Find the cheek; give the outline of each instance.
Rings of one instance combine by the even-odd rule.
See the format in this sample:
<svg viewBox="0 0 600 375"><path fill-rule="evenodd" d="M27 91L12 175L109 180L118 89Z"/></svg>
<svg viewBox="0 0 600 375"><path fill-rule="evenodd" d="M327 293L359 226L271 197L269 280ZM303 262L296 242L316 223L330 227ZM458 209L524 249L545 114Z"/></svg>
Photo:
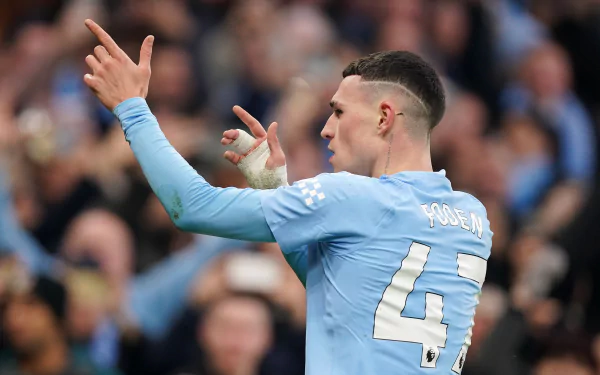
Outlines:
<svg viewBox="0 0 600 375"><path fill-rule="evenodd" d="M340 142L349 147L354 149L361 146L365 141L365 135L361 130L361 125L363 120L358 116L350 116L350 115L345 118L338 120L337 127L337 135L339 138Z"/></svg>

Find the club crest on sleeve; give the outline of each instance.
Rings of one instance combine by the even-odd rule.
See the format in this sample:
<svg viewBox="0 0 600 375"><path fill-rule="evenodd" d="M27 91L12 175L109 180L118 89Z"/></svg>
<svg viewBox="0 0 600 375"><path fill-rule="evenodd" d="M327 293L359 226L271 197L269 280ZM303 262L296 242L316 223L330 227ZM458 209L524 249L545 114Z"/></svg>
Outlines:
<svg viewBox="0 0 600 375"><path fill-rule="evenodd" d="M310 179L303 180L298 183L298 187L302 189L301 192L305 197L305 202L307 206L311 205L317 200L321 201L326 198L325 194L321 191L321 185L315 177Z"/></svg>

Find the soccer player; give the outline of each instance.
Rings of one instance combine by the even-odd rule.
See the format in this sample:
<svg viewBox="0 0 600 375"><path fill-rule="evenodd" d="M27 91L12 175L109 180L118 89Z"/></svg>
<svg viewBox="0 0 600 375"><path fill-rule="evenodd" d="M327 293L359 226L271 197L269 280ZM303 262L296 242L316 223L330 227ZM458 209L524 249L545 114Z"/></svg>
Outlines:
<svg viewBox="0 0 600 375"><path fill-rule="evenodd" d="M93 72L84 77L85 82L117 117L146 177L175 224L182 230L251 241L276 242L307 288L307 354L306 373L310 375L332 374L459 374L465 361L477 302L485 276L492 236L484 207L470 195L454 191L444 172L432 172L429 144L430 132L444 114L445 100L442 85L434 70L420 58L408 52L383 52L370 55L351 63L343 73L344 78L330 104L333 112L321 132L335 155L330 159L336 173L324 174L277 189L263 190L212 187L174 150L165 137L144 99L148 90L153 37L149 36L142 44L139 64L135 64L100 26L87 19L86 24L102 43L85 59ZM244 112L237 106L235 110L248 120Z"/></svg>

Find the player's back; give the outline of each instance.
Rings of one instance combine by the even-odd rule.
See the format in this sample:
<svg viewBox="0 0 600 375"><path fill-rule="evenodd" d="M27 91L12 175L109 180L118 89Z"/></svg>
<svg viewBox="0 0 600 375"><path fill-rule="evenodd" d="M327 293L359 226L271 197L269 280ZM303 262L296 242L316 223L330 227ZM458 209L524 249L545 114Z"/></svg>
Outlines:
<svg viewBox="0 0 600 375"><path fill-rule="evenodd" d="M357 230L327 242L321 242L310 249L307 283L308 314L307 343L307 375L331 375L452 374L461 372L470 340L473 318L486 271L486 263L490 253L492 235L483 205L470 195L453 191L444 173L405 172L377 179L345 174L336 177L338 187L352 186L356 208L355 215L341 215L337 220L354 221Z"/></svg>

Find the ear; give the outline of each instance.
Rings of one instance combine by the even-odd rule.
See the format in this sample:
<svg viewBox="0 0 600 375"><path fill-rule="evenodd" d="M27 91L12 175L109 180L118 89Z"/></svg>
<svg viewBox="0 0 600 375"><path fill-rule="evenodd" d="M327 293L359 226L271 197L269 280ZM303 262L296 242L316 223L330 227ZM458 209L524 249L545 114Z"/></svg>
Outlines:
<svg viewBox="0 0 600 375"><path fill-rule="evenodd" d="M377 130L378 135L384 136L391 131L394 121L395 117L395 111L391 103L387 101L382 101L379 106L379 121L378 125Z"/></svg>

